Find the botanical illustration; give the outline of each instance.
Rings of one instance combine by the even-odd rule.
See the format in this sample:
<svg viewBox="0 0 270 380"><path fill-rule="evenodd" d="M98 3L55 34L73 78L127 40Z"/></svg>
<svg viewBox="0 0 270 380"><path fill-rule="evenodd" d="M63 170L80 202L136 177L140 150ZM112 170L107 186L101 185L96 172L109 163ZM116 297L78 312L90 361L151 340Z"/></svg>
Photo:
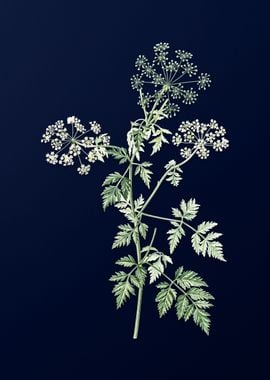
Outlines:
<svg viewBox="0 0 270 380"><path fill-rule="evenodd" d="M184 166L192 159L206 159L214 152L221 152L229 146L224 128L216 121L212 119L204 123L196 119L178 122L174 131L165 126L167 120L179 115L180 108L191 105L196 102L199 93L207 89L211 83L210 74L199 73L197 67L192 61L192 54L182 50L176 50L171 58L168 43L159 43L154 46L151 59L140 54L135 63L136 72L131 79L131 86L137 93L141 116L136 120L131 122L127 135L127 146L123 147L112 144L110 136L102 131L100 123L92 121L86 126L75 116L68 117L66 122L60 120L47 127L41 141L50 145L50 150L46 155L47 162L53 165L75 166L79 175L88 175L97 161L103 162L110 157L118 162L120 169L107 175L102 185L102 202L104 211L111 205L122 215L123 223L118 226L112 246L118 256L122 249L124 253L116 260L116 270L109 279L112 283L112 292L115 297L117 309L121 308L131 297L137 297L133 335L134 340L138 337L142 309L143 291L146 286L154 284L157 290L155 300L159 316L163 317L170 309L174 309L178 320L192 320L208 335L210 327L210 309L213 305L214 296L208 291L208 285L201 276L190 269L182 266L173 269L173 258L177 253L177 261L181 260L181 239L189 238L191 250L200 256L225 261L220 232L216 231L217 223L211 220L195 222L200 208L199 203L192 197L188 199L179 199ZM149 206L163 185L176 187L175 199L167 215L160 215L158 210L154 213L149 211ZM158 162L158 166L163 168L163 172L159 179L154 181L154 165L151 161L152 156L158 154L166 144L171 144L172 156L163 163ZM160 250L156 243L157 228L150 225L155 222L167 223L167 249ZM141 180L145 187L144 194L136 191L136 182Z"/></svg>

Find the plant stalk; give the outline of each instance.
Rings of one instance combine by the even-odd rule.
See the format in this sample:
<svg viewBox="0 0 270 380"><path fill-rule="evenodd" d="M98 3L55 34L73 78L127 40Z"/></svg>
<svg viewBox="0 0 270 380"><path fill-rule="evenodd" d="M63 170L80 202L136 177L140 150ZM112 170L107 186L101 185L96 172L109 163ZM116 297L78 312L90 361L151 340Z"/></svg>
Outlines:
<svg viewBox="0 0 270 380"><path fill-rule="evenodd" d="M135 320L134 327L133 335L133 339L137 339L138 337L140 322L141 315L141 311L143 292L143 288L139 288L138 292L137 303ZM133 188L133 163L134 157L132 157L132 158L129 165L129 177L131 189L130 190L130 199L131 207L134 215L134 209ZM141 259L141 250L139 232L137 223L134 223L135 228L137 228L138 232L137 237L138 235L138 240L135 242L137 258L138 263L140 263Z"/></svg>
<svg viewBox="0 0 270 380"><path fill-rule="evenodd" d="M143 292L143 288L139 288L137 301L136 314L134 328L133 335L133 339L137 339L138 337L140 323L141 311L142 302Z"/></svg>

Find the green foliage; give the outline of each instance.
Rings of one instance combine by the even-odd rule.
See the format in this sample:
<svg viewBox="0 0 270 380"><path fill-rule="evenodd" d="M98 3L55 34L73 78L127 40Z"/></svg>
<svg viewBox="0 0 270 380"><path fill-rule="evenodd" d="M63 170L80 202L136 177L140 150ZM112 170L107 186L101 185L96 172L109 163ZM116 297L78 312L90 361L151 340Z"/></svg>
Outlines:
<svg viewBox="0 0 270 380"><path fill-rule="evenodd" d="M144 223L140 223L138 229L139 227L139 231L140 233L144 240L145 238L146 240L146 237L148 229L148 225Z"/></svg>
<svg viewBox="0 0 270 380"><path fill-rule="evenodd" d="M130 157L135 156L138 161L140 161L140 153L144 152L145 143L144 142L145 139L148 139L148 134L144 131L142 123L140 123L136 121L137 122L131 122L131 127L127 134L128 150Z"/></svg>
<svg viewBox="0 0 270 380"><path fill-rule="evenodd" d="M108 150L109 155L110 155L115 159L119 161L119 165L120 164L126 163L129 159L128 153L126 148L121 147L110 147Z"/></svg>
<svg viewBox="0 0 270 380"><path fill-rule="evenodd" d="M177 294L176 290L172 287L170 283L166 282L162 282L156 286L160 289L155 299L159 313L160 317L164 316L172 306L177 296Z"/></svg>
<svg viewBox="0 0 270 380"><path fill-rule="evenodd" d="M169 235L168 238L170 253L172 254L178 245L181 239L185 234L185 232L182 226L182 222L171 222L171 223L174 227L175 228L171 228L167 233Z"/></svg>
<svg viewBox="0 0 270 380"><path fill-rule="evenodd" d="M207 287L207 285L198 274L190 270L188 271L184 271L184 268L181 266L176 270L175 275L176 282L181 288L185 290L190 288L193 287L200 287L204 286Z"/></svg>
<svg viewBox="0 0 270 380"><path fill-rule="evenodd" d="M192 317L195 324L198 325L208 336L210 327L210 315L206 310L213 306L209 301L215 298L208 292L201 288L208 286L201 277L196 273L192 271L184 271L183 267L181 267L176 270L174 281L167 277L171 282L162 282L156 286L160 289L156 297L156 302L158 302L158 307L159 315L162 316L170 309L175 301L176 314L178 319L182 319L187 322ZM178 290L181 294L176 294Z"/></svg>
<svg viewBox="0 0 270 380"><path fill-rule="evenodd" d="M112 249L130 245L131 241L134 231L134 227L133 227L129 224L118 225L119 230L115 237L112 247Z"/></svg>
<svg viewBox="0 0 270 380"><path fill-rule="evenodd" d="M118 309L124 305L124 304L131 295L135 295L135 290L133 285L135 285L131 283L131 274L128 274L122 271L118 272L117 272L108 280L112 281L117 282L114 286L112 292L115 295L116 299L116 305L117 309Z"/></svg>
<svg viewBox="0 0 270 380"><path fill-rule="evenodd" d="M129 178L126 177L125 174L120 174L120 173L115 171L115 172L108 174L104 181L102 185L105 188L102 192L103 208L105 211L108 206L113 205L122 200L127 198L130 191L131 185Z"/></svg>
<svg viewBox="0 0 270 380"><path fill-rule="evenodd" d="M182 174L182 169L178 166L177 165L175 160L171 160L164 166L167 171L168 171L166 180L174 186L177 187L182 179L181 172Z"/></svg>
<svg viewBox="0 0 270 380"><path fill-rule="evenodd" d="M160 123L175 115L180 110L179 103L192 104L197 100L197 91L208 88L211 81L208 74L202 73L197 76L197 66L191 62L192 54L182 50L175 50L175 59L169 59L169 44L164 42L154 45L154 57L152 61L141 54L136 61L137 74L132 77L132 87L139 92L139 102L142 112L141 118L131 122L127 135L127 148L111 145L110 136L106 133L101 133L101 125L95 121L89 123L88 130L75 115L67 118L67 126L61 119L48 127L41 141L49 144L52 150L46 154L46 161L53 165L71 166L78 163L77 171L81 175L87 175L96 161L102 161L109 156L116 160L121 165L126 163L124 172L114 171L107 175L102 185L102 203L104 211L110 206L114 206L126 220L126 224L120 224L112 245L112 249L124 247L128 247L128 252L116 260L116 264L123 269L114 273L110 278L114 285L112 291L116 299L117 310L132 296L138 294L134 339L138 335L142 290L149 274L149 283L153 285L159 278L167 279L157 284L158 292L155 299L160 317L164 316L174 305L177 317L186 321L192 319L205 333L209 334L210 322L210 315L207 310L212 307L213 296L206 290L207 284L198 274L191 270L185 271L183 267L178 267L172 280L167 274L168 264L173 264L171 257L152 246L156 235L156 227L149 243L141 248L143 239L147 239L149 227L142 218L149 217L169 222L171 226L167 234L170 255L174 252L188 229L193 231L191 238L193 248L198 255L213 257L225 262L222 245L218 240L222 234L211 230L218 224L214 222L202 222L196 229L188 223L198 215L199 205L193 198L186 200L182 199L178 207L172 207L172 218L149 214L145 210L165 180L177 188L182 180L182 166L194 156L205 159L209 156L209 146L218 153L229 147L229 142L225 137L226 130L213 119L207 124L196 121L182 121L173 136L171 130L161 127ZM139 176L147 188L151 188L153 175L152 164L144 156L150 146L151 156L157 153L169 142L180 150L179 160L172 159L164 166L165 171L146 198L134 190L134 177Z"/></svg>
<svg viewBox="0 0 270 380"><path fill-rule="evenodd" d="M181 200L180 204L179 209L175 208L172 208L172 212L173 216L177 218L181 218L189 221L194 219L197 215L199 208L199 204L196 203L195 199L190 199L189 201Z"/></svg>
<svg viewBox="0 0 270 380"><path fill-rule="evenodd" d="M137 265L135 260L133 256L129 255L127 256L125 256L116 261L116 264L121 266L128 267L132 267Z"/></svg>
<svg viewBox="0 0 270 380"><path fill-rule="evenodd" d="M226 261L223 254L223 247L221 242L215 240L223 234L216 232L208 232L218 224L214 222L203 222L197 227L197 231L193 234L191 238L192 246L197 254L200 254L205 257L207 255L222 261Z"/></svg>
<svg viewBox="0 0 270 380"><path fill-rule="evenodd" d="M122 194L118 186L114 185L110 185L105 187L101 194L102 198L103 207L104 211L105 211L107 207L112 205L119 201L120 201Z"/></svg>
<svg viewBox="0 0 270 380"><path fill-rule="evenodd" d="M165 268L166 268L168 263L172 264L173 263L171 257L163 253L156 250L155 251L151 253L146 257L144 258L144 262L147 262L149 265L148 269L150 276L150 284L151 284L157 280L164 272Z"/></svg>
<svg viewBox="0 0 270 380"><path fill-rule="evenodd" d="M167 143L168 144L169 142L165 136L166 135L170 134L172 133L168 130L163 128L157 128L152 134L153 138L154 137L150 142L151 145L152 143L152 151L151 155L152 155L158 152L161 148L163 143Z"/></svg>
<svg viewBox="0 0 270 380"><path fill-rule="evenodd" d="M151 176L154 173L149 169L148 168L153 164L149 162L144 162L142 163L137 165L136 169L135 170L135 175L137 175L139 174L142 180L147 187L148 188L150 188Z"/></svg>

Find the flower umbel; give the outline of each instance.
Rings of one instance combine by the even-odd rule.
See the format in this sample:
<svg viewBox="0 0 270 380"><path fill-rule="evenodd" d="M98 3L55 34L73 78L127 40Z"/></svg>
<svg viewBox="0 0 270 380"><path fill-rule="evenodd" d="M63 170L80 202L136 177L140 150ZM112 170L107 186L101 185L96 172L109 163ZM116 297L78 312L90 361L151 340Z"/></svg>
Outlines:
<svg viewBox="0 0 270 380"><path fill-rule="evenodd" d="M73 166L77 161L78 165L77 172L82 175L87 175L89 172L91 167L89 163L93 163L98 160L104 162L104 157L108 157L107 147L110 143L110 136L106 133L101 135L101 126L96 121L90 122L90 129L86 129L79 119L73 116L67 118L67 126L65 126L64 121L60 120L53 124L48 126L42 137L41 142L51 144L52 151L46 154L46 161L53 165L59 164L65 166ZM92 132L97 136L88 136Z"/></svg>
<svg viewBox="0 0 270 380"><path fill-rule="evenodd" d="M198 70L197 66L191 62L193 55L183 50L175 50L175 59L169 59L169 43L159 43L154 46L154 57L152 61L143 55L139 55L135 63L138 73L132 76L131 81L132 88L138 91L142 94L139 104L143 103L147 108L159 98L158 102L161 103L167 99L167 105L166 112L169 117L175 116L180 109L177 103L181 102L190 105L196 102L198 95L197 90L206 90L211 84L210 74L202 73L197 76ZM162 90L162 97L159 96Z"/></svg>
<svg viewBox="0 0 270 380"><path fill-rule="evenodd" d="M211 119L208 124L201 123L197 120L191 122L189 121L182 122L179 127L177 132L172 136L172 141L173 145L177 146L188 145L180 149L180 153L183 158L187 158L191 155L193 150L196 149L196 153L199 158L204 159L208 158L210 152L209 148L212 147L214 151L220 152L229 147L229 140L224 137L226 135L226 131L224 127L219 125L215 120Z"/></svg>

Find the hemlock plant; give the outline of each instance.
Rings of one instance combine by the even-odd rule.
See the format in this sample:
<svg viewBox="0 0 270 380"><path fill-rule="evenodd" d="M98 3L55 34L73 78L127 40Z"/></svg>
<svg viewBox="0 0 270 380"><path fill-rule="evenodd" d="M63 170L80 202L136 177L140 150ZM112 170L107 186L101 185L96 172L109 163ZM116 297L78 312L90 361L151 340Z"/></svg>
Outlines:
<svg viewBox="0 0 270 380"><path fill-rule="evenodd" d="M68 117L66 125L62 120L48 127L42 137L42 142L50 144L52 151L46 154L47 162L54 165L70 166L78 164L77 170L80 175L87 175L93 163L112 157L125 169L108 174L103 183L102 200L104 210L113 205L126 219L119 227L112 246L113 249L125 248L126 254L115 262L120 268L109 279L113 284L113 293L116 299L116 306L119 310L131 296L137 296L137 302L133 338L138 338L144 286L156 283L157 293L155 300L160 317L164 316L170 308L175 307L177 318L186 321L192 319L205 333L209 335L210 321L210 310L214 298L207 290L207 284L198 274L191 270L186 270L180 265L172 276L167 274L167 267L173 264L172 255L185 235L191 234L191 245L196 254L224 261L222 243L218 240L222 234L213 230L218 224L212 221L194 222L199 210L199 205L194 198L188 199L176 200L169 216L156 215L148 212L148 206L163 184L167 183L177 188L182 179L184 165L193 158L207 159L211 150L220 152L228 147L228 140L224 137L226 133L225 129L212 119L207 124L197 121L183 121L175 133L163 127L163 122L179 113L179 103L190 105L196 101L199 90L206 90L211 84L210 76L204 73L198 74L197 66L191 62L192 54L182 50L176 50L174 59L169 59L169 43L159 43L154 46L154 56L152 62L142 54L137 59L135 65L137 72L131 79L132 88L138 92L138 102L142 111L142 117L131 123L127 136L127 147L111 146L109 134L101 132L101 125L95 121L90 122L87 129L76 116ZM153 164L144 157L147 145L151 147L151 156L159 152L164 144L171 144L179 151L180 156L170 160L164 165L164 175L152 186ZM157 229L150 230L148 223L153 219L159 220L168 224L169 228L167 232L168 252L161 252L155 244ZM134 182L138 179L142 180L146 187L147 194L134 195Z"/></svg>

